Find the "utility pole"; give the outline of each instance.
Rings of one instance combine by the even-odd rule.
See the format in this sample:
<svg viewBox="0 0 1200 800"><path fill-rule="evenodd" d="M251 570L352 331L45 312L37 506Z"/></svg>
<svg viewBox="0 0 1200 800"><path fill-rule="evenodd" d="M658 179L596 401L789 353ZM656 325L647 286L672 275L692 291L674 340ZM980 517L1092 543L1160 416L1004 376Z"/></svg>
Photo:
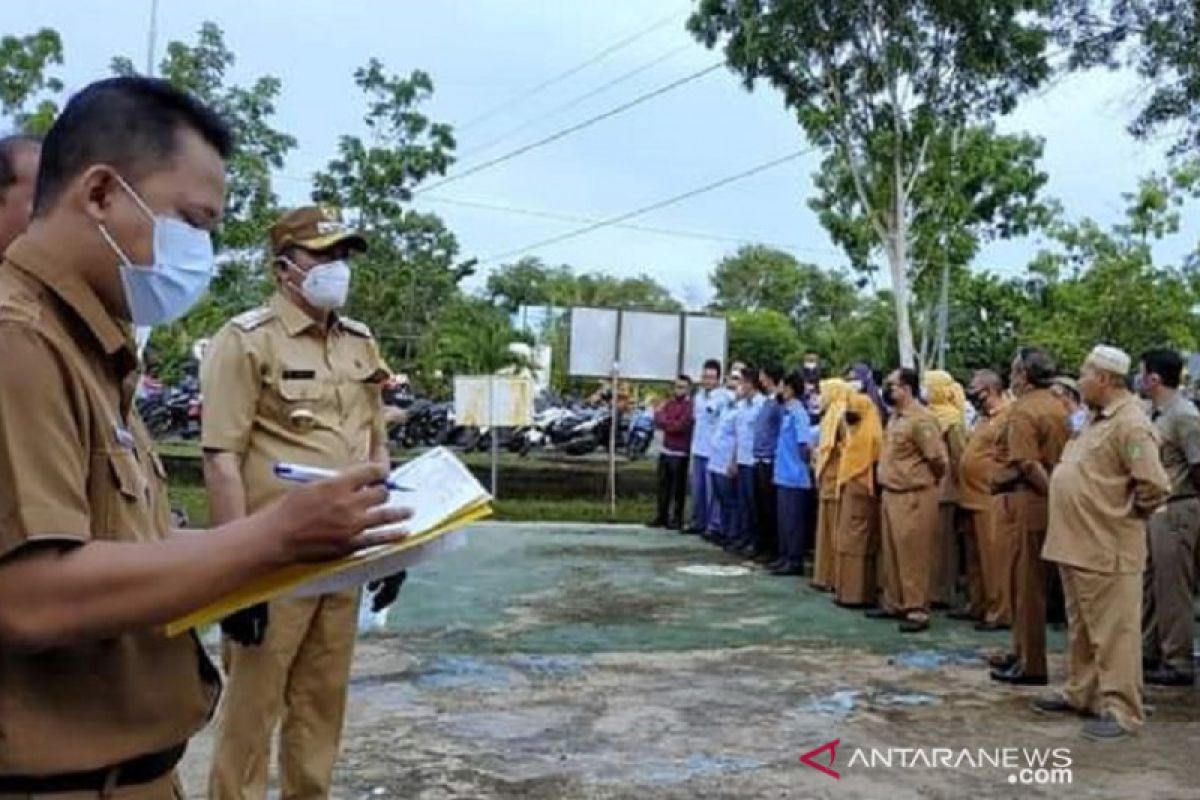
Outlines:
<svg viewBox="0 0 1200 800"><path fill-rule="evenodd" d="M146 60L145 75L149 77L153 77L155 72L155 51L157 35L157 22L158 0L150 0L151 4L147 43L147 53Z"/></svg>

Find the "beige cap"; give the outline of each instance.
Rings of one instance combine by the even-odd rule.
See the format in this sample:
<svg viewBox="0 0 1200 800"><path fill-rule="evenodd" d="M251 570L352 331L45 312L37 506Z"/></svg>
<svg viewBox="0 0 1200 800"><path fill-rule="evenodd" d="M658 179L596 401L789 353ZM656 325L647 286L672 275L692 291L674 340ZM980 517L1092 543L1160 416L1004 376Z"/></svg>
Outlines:
<svg viewBox="0 0 1200 800"><path fill-rule="evenodd" d="M1086 363L1102 370L1121 375L1127 375L1131 368L1131 358L1127 353L1115 347L1104 345L1096 345L1088 356Z"/></svg>
<svg viewBox="0 0 1200 800"><path fill-rule="evenodd" d="M1080 391L1078 383L1074 378L1065 375L1061 375L1054 378L1053 383L1064 387L1071 391L1076 397L1080 397Z"/></svg>

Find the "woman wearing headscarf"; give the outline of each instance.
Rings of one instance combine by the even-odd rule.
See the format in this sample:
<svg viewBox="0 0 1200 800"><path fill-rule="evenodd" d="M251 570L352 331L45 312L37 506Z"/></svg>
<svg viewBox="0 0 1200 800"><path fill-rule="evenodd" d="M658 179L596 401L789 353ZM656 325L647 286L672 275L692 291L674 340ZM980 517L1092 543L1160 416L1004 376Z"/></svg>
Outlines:
<svg viewBox="0 0 1200 800"><path fill-rule="evenodd" d="M868 607L875 602L877 583L875 558L879 545L879 508L876 496L875 469L882 450L883 427L878 408L868 395L857 391L848 397L844 415L845 437L836 475L838 498L837 531L834 541L836 552L835 584L836 588L835 602L839 605L854 608Z"/></svg>
<svg viewBox="0 0 1200 800"><path fill-rule="evenodd" d="M848 380L858 384L858 388L875 404L881 423L886 425L888 417L888 410L883 400L871 366L866 363L857 363L851 367L847 375Z"/></svg>
<svg viewBox="0 0 1200 800"><path fill-rule="evenodd" d="M930 370L925 373L925 385L930 408L937 420L948 455L948 469L942 481L942 492L939 509L941 523L934 556L930 587L930 602L935 606L949 607L955 604L959 565L958 516L958 492L959 464L967 441L965 392L949 373L941 370ZM969 577L974 586L980 583L980 575L976 574Z"/></svg>
<svg viewBox="0 0 1200 800"><path fill-rule="evenodd" d="M817 532L815 546L812 587L821 591L834 591L836 551L834 540L836 535L838 494L837 476L844 436L844 414L851 387L847 382L839 378L830 378L820 382L820 420L815 462L815 472L818 488L819 506L816 527Z"/></svg>

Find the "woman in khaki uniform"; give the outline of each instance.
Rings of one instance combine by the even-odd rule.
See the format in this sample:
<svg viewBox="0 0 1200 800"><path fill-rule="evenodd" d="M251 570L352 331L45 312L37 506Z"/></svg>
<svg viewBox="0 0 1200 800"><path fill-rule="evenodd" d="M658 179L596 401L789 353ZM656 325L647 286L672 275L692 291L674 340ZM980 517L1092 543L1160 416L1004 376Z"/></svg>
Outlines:
<svg viewBox="0 0 1200 800"><path fill-rule="evenodd" d="M859 608L873 605L876 593L876 571L875 558L879 545L879 507L875 491L875 468L882 450L883 428L878 409L870 397L862 393L855 393L848 398L845 415L846 435L837 475L837 486L839 494L837 532L835 539L836 558L836 603L841 606Z"/></svg>
<svg viewBox="0 0 1200 800"><path fill-rule="evenodd" d="M949 467L941 482L941 496L939 506L940 527L934 553L934 562L931 574L930 601L934 607L952 607L955 603L960 559L959 534L958 495L959 464L967 441L965 421L965 395L961 387L949 373L939 370L930 370L924 375L930 408L937 420L948 453Z"/></svg>
<svg viewBox="0 0 1200 800"><path fill-rule="evenodd" d="M817 534L815 548L812 587L821 591L836 591L835 565L838 492L837 480L844 439L843 418L851 386L842 379L834 378L820 381L820 401L822 413L815 467L818 483L819 501Z"/></svg>

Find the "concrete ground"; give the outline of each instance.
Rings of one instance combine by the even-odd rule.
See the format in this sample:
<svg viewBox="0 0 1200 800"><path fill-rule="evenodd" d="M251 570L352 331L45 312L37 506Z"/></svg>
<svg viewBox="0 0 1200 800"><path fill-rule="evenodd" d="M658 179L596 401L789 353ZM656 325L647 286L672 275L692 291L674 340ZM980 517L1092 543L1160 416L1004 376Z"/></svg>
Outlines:
<svg viewBox="0 0 1200 800"><path fill-rule="evenodd" d="M486 524L474 528L468 547L414 570L384 632L365 636L357 653L336 798L628 798L1051 798L1200 798L1200 689L1147 689L1153 712L1143 734L1125 743L1100 746L1079 737L1079 718L1039 718L1027 705L1038 690L1000 687L989 681L980 655L1005 647L1007 634L983 634L939 616L930 632L904 637L894 627L836 607L795 579L775 578L750 570L692 537L641 529ZM202 796L211 740L206 734L192 748L183 767L189 796ZM831 775L800 762L801 755L838 739ZM1021 773L1021 768L1057 747L1048 764L1068 772ZM1059 652L1051 661L1052 683L1063 678ZM829 766L829 750L809 760ZM1056 651L1062 650L1061 630L1050 637Z"/></svg>

